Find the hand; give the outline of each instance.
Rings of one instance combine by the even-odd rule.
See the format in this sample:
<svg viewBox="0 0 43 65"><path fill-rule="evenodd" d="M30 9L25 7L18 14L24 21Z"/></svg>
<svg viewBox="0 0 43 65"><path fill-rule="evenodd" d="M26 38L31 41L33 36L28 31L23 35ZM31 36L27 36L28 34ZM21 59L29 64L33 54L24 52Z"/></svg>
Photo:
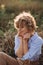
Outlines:
<svg viewBox="0 0 43 65"><path fill-rule="evenodd" d="M19 31L18 32L18 36L23 37L24 33L25 32L21 30Z"/></svg>
<svg viewBox="0 0 43 65"><path fill-rule="evenodd" d="M24 34L28 33L28 31L25 27L18 30L18 35L23 37Z"/></svg>
<svg viewBox="0 0 43 65"><path fill-rule="evenodd" d="M24 33L23 39L29 39L30 37L30 33L26 33L25 35Z"/></svg>
<svg viewBox="0 0 43 65"><path fill-rule="evenodd" d="M21 58L17 58L18 63L21 65L23 65L23 60L22 62Z"/></svg>

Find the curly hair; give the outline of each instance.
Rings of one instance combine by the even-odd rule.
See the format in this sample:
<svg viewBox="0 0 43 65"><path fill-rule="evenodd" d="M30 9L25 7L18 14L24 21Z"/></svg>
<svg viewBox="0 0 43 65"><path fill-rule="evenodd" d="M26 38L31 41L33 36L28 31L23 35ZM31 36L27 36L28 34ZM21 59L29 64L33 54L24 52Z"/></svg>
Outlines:
<svg viewBox="0 0 43 65"><path fill-rule="evenodd" d="M29 12L23 12L21 13L17 16L15 17L14 21L14 25L16 29L23 28L24 26L28 27L26 28L30 30L35 30L37 28L35 19L34 18L30 13L31 12L27 13Z"/></svg>

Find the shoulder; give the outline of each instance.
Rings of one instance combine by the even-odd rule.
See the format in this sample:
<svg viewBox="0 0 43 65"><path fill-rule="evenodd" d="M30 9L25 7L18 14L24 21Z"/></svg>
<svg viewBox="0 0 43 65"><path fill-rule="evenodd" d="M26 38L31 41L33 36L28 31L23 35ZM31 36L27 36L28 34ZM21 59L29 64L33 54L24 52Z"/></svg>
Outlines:
<svg viewBox="0 0 43 65"><path fill-rule="evenodd" d="M43 39L39 36L37 32L31 37L30 41L33 43L38 43L38 44L42 43L43 45Z"/></svg>
<svg viewBox="0 0 43 65"><path fill-rule="evenodd" d="M19 37L17 36L19 35L15 35L15 43L19 43L20 41Z"/></svg>
<svg viewBox="0 0 43 65"><path fill-rule="evenodd" d="M38 32L34 41L35 42L39 45L42 45L43 44L43 40L41 36L38 35Z"/></svg>
<svg viewBox="0 0 43 65"><path fill-rule="evenodd" d="M37 40L43 44L43 40L41 36L40 38L39 34Z"/></svg>
<svg viewBox="0 0 43 65"><path fill-rule="evenodd" d="M15 35L15 39L18 39L19 38L18 35Z"/></svg>

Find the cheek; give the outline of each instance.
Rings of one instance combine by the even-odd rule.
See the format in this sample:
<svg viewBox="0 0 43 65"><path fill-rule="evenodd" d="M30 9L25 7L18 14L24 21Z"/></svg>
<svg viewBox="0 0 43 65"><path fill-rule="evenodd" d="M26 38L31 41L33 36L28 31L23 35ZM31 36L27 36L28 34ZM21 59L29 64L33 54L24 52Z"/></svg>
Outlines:
<svg viewBox="0 0 43 65"><path fill-rule="evenodd" d="M25 29L24 32L25 33L27 33L29 31Z"/></svg>
<svg viewBox="0 0 43 65"><path fill-rule="evenodd" d="M24 28L20 29L19 30L19 34L22 35L23 35L28 32L28 30Z"/></svg>

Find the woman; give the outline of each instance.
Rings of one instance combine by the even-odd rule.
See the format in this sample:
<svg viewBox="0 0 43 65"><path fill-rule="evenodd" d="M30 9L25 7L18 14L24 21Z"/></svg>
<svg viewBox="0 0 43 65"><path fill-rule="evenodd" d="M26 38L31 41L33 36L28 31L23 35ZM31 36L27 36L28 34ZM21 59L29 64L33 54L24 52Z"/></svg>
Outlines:
<svg viewBox="0 0 43 65"><path fill-rule="evenodd" d="M36 61L38 60L41 53L41 48L43 43L43 39L37 34L37 32L34 31L36 30L37 26L36 26L36 22L34 18L30 13L27 13L27 12L22 12L21 14L18 15L18 16L16 16L16 18L14 19L14 25L17 30L17 35L15 36L15 47L14 46L15 53L17 57L16 59L9 56L7 54L4 53L0 53L0 59L2 59L3 60L4 59L5 64L1 64L1 63L3 63L3 61L0 61L0 65L7 65L8 64L8 65L29 65L29 64L33 64L33 63L31 63L31 62L36 62L37 64L36 65L38 65L38 63ZM30 62L30 61L32 61ZM5 61L6 61L6 62ZM34 65L35 65L35 64Z"/></svg>
<svg viewBox="0 0 43 65"><path fill-rule="evenodd" d="M36 28L37 28L35 19L34 18L30 13L22 12L24 13L19 14L14 20L14 22L15 20L14 25L18 32L16 36L15 37L15 44L14 51L15 49L15 54L23 60L30 59L28 60L34 61L38 59L40 54L41 54L41 47L43 43L43 39L36 33L38 32L35 32Z"/></svg>

